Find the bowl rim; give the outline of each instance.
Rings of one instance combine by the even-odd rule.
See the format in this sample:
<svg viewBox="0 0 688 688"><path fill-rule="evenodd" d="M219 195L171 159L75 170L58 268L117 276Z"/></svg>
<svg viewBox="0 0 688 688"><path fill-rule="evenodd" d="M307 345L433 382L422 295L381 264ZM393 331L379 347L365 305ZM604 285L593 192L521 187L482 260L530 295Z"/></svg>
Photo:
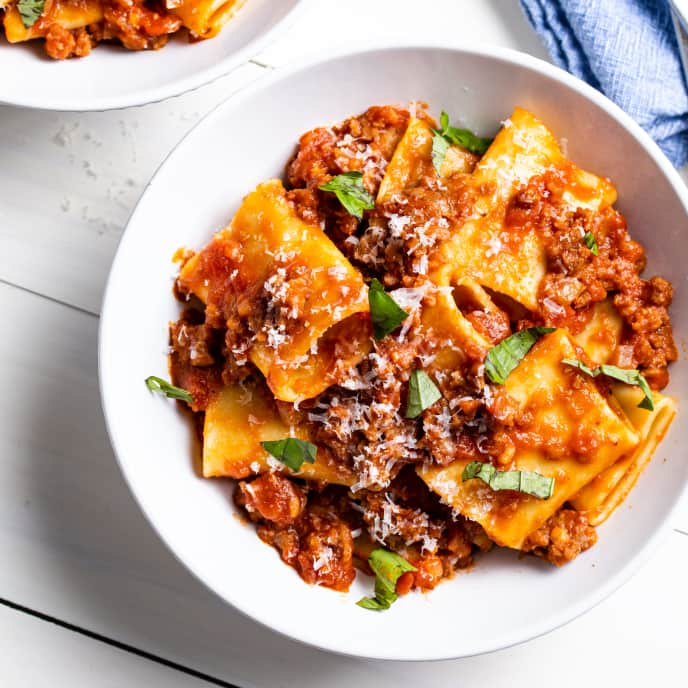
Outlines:
<svg viewBox="0 0 688 688"><path fill-rule="evenodd" d="M288 31L296 22L318 0L295 0L294 6L268 30L249 42L239 50L228 55L214 64L185 78L173 81L164 86L152 88L141 88L126 94L93 98L85 97L71 97L66 99L44 100L38 91L35 96L31 90L19 98L8 98L0 94L0 104L19 107L60 112L98 112L135 107L158 103L168 99L180 96L214 82L248 63L264 49L273 43L284 32ZM228 99L242 87L228 93ZM256 65L268 69L270 65ZM10 49L12 45L8 44L4 48Z"/></svg>
<svg viewBox="0 0 688 688"><path fill-rule="evenodd" d="M565 625L597 606L630 579L647 562L671 531L678 507L688 495L688 481L684 482L675 501L649 537L622 568L602 585L575 603L563 606L543 620L526 625L504 641L485 642L464 652L434 654L428 651L402 657L388 652L350 652L307 632L294 635L293 630L276 620L242 605L241 593L234 596L219 592L208 584L196 563L185 561L164 537L162 524L158 525L154 511L142 490L137 490L123 458L118 437L125 428L120 428L107 393L107 367L104 363L110 304L116 298L113 275L120 273L123 249L133 239L130 230L145 196L164 168L173 163L177 150L194 137L195 132L222 116L225 108L238 108L255 94L269 89L276 83L317 66L340 59L384 51L416 50L443 51L493 59L525 68L561 83L604 110L633 136L662 171L688 216L688 187L654 141L631 117L599 91L553 64L514 49L471 42L452 43L438 39L400 39L378 38L315 51L276 70L270 75L250 84L221 102L200 119L180 140L163 160L144 189L131 214L111 266L104 291L98 335L98 367L100 396L107 432L117 461L125 481L147 520L170 552L191 574L216 596L253 621L291 640L339 655L367 659L402 661L439 661L482 655L515 646L544 635Z"/></svg>

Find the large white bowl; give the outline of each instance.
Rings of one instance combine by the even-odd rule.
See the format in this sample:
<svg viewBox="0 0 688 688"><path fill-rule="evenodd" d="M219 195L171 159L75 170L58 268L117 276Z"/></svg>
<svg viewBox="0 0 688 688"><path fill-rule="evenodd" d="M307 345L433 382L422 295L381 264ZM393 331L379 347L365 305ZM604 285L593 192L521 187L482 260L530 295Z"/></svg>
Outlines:
<svg viewBox="0 0 688 688"><path fill-rule="evenodd" d="M431 593L409 595L382 614L357 608L355 601L372 590L372 580L361 575L348 596L307 584L233 514L229 482L203 480L193 471L194 441L190 423L170 401L148 392L142 381L150 374L166 375L167 322L179 312L171 293L173 267L169 260L178 246L200 247L232 216L243 196L262 180L280 174L300 134L313 126L334 122L374 104L427 100L436 114L442 107L482 134L492 134L516 104L531 109L568 143L569 156L583 167L613 178L632 232L647 247L649 271L669 277L676 287L673 317L678 343L688 335L688 248L687 219L688 195L679 177L649 138L623 113L600 94L552 66L516 52L485 47L457 48L419 46L378 48L316 59L282 71L219 106L182 141L153 178L131 219L112 268L103 309L100 336L101 393L111 439L123 471L144 512L169 547L203 583L247 615L288 636L325 649L365 657L409 660L454 658L502 648L547 632L591 608L628 578L650 554L684 488L687 476L685 423L677 421L627 501L599 531L599 543L561 570L503 549L480 557L474 569L442 584ZM685 407L687 376L684 347L681 361L673 367L670 391Z"/></svg>
<svg viewBox="0 0 688 688"><path fill-rule="evenodd" d="M54 61L45 55L42 39L12 46L5 41L0 28L0 103L43 109L67 111L88 111L120 108L154 102L194 89L228 73L258 53L308 2L304 0L246 0L245 4L215 38L191 44L182 36L174 37L159 51L128 51L117 45L101 44L86 58Z"/></svg>

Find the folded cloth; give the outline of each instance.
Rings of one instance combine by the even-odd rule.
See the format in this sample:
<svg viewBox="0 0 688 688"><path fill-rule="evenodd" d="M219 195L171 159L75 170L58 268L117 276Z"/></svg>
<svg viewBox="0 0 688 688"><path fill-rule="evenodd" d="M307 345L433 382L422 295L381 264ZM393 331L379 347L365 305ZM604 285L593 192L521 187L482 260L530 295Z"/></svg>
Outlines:
<svg viewBox="0 0 688 688"><path fill-rule="evenodd" d="M559 65L604 93L637 121L657 143L672 163L679 168L688 162L688 94L683 74L668 0L520 0L527 18L541 37L553 60Z"/></svg>

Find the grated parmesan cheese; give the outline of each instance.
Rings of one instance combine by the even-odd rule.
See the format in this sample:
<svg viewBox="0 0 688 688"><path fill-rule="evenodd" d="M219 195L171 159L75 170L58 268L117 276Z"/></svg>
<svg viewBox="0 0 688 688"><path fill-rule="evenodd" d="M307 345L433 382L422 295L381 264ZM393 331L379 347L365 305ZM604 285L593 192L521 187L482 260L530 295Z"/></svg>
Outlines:
<svg viewBox="0 0 688 688"><path fill-rule="evenodd" d="M284 467L282 463L276 458L269 454L268 453L267 459L267 463L269 467L272 472L281 472Z"/></svg>
<svg viewBox="0 0 688 688"><path fill-rule="evenodd" d="M331 564L334 554L334 552L331 547L325 546L322 550L320 554L316 559L314 556L313 567L314 571L318 571L321 569L329 570L331 568Z"/></svg>
<svg viewBox="0 0 688 688"><path fill-rule="evenodd" d="M545 309L551 313L558 315L563 315L566 313L566 309L555 301L549 297L545 297L542 303Z"/></svg>

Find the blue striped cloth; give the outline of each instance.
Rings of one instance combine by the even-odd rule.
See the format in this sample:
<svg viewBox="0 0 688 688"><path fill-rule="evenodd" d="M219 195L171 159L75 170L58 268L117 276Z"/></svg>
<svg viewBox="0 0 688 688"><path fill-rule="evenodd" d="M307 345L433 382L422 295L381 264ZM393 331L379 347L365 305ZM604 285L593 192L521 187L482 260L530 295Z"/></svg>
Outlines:
<svg viewBox="0 0 688 688"><path fill-rule="evenodd" d="M688 93L682 71L668 0L520 0L526 16L540 36L555 63L600 90L630 115L650 134L673 164L678 167L688 164Z"/></svg>

